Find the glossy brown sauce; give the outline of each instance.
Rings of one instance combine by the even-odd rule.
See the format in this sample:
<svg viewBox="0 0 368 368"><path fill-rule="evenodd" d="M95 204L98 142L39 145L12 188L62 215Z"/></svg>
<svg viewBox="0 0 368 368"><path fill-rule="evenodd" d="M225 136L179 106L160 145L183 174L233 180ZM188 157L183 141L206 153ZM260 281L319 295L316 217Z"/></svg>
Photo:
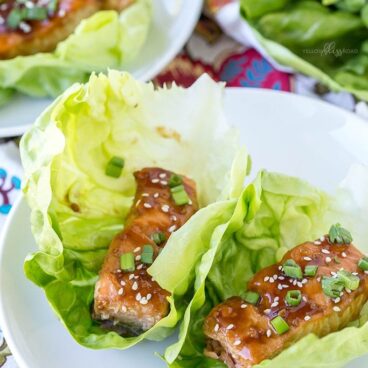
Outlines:
<svg viewBox="0 0 368 368"><path fill-rule="evenodd" d="M258 303L254 306L245 302L239 297L230 298L219 306L215 307L205 322L205 332L207 336L221 342L224 349L236 354L243 364L238 367L247 367L273 356L278 351L289 344L288 340L297 335L297 330L307 324L336 312L347 308L356 295L364 293L367 299L368 289L367 274L358 268L357 263L364 255L352 245L345 245L331 244L327 235L326 236L314 242L305 243L287 252L279 263L266 268L258 272L250 281L248 285L248 290L259 293L261 297ZM347 271L357 273L361 281L358 289L349 293L345 290L340 297L334 300L324 294L321 282L323 276L330 277L342 268ZM309 277L304 276L300 281L287 277L282 270L282 264L289 259L293 259L303 269L308 265L318 265L317 276ZM289 332L279 336L269 322L277 316L281 316L288 324L290 328ZM293 290L300 290L302 294L302 301L297 307L288 306L285 300L287 292Z"/></svg>

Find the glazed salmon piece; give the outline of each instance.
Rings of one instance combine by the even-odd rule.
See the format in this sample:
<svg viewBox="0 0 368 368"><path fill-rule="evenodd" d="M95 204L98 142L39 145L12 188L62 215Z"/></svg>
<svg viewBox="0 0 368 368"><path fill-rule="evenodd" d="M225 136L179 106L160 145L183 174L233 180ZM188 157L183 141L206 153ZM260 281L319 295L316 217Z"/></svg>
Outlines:
<svg viewBox="0 0 368 368"><path fill-rule="evenodd" d="M363 271L357 264L364 256L353 244L337 244L330 241L329 236L325 236L318 240L302 244L289 251L279 263L266 268L255 274L248 286L248 290L258 294L253 294L254 301L259 296L258 302L251 301L250 303L239 297L234 297L227 300L213 309L205 321L204 330L207 340L206 356L222 360L231 368L247 368L257 364L266 359L270 359L303 337L311 333L321 337L344 328L350 322L357 319L361 310L368 298L368 278L367 271ZM332 295L326 295L326 284L330 281L340 279L340 274L346 270L349 276L355 280L357 288L353 290L341 287ZM303 276L299 279L287 276L284 271L285 262L295 261L305 273L305 266L318 266L315 276ZM292 306L287 299L287 293L296 290L301 298L299 304ZM285 331L277 330L274 325L276 318L280 324L280 318Z"/></svg>
<svg viewBox="0 0 368 368"><path fill-rule="evenodd" d="M18 56L32 55L41 52L49 52L54 50L59 42L63 41L72 33L82 20L101 10L108 10L108 9L120 11L134 2L134 0L58 0L56 8L54 12L48 12L47 18L40 20L24 20L15 28L10 27L8 23L8 18L15 6L16 0L5 0L0 3L0 59L9 59ZM46 8L51 0L31 0L26 3L36 6L40 4Z"/></svg>
<svg viewBox="0 0 368 368"><path fill-rule="evenodd" d="M177 174L158 168L146 168L135 173L137 188L134 203L129 214L123 231L114 238L110 246L102 268L95 289L94 315L97 319L123 325L126 334L137 334L150 328L169 313L169 304L167 300L169 293L160 287L147 272L147 268L151 265L143 262L144 245L150 245L153 250L153 260L157 257L160 251L165 245L167 240L173 232L181 227L198 209L195 183L186 177L182 177L182 184L188 196L189 204L177 205L173 198L170 186L170 178ZM121 255L129 253L134 255L135 270L131 272L121 269ZM154 234L161 234L164 240L158 244Z"/></svg>

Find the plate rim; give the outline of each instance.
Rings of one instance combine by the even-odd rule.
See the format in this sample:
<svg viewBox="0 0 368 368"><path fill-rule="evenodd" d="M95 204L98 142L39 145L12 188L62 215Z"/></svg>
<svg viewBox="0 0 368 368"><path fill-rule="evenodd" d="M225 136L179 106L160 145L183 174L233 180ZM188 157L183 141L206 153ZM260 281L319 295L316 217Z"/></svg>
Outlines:
<svg viewBox="0 0 368 368"><path fill-rule="evenodd" d="M193 2L190 5L193 16L187 24L186 29L178 35L176 43L172 47L168 48L166 53L162 53L163 57L160 57L154 65L145 72L140 75L138 74L136 78L142 82L146 82L151 80L167 67L167 66L183 48L185 44L189 39L200 17L204 0L190 0ZM14 127L10 126L4 127L0 127L0 139L3 138L17 137L23 135L33 124L25 124ZM182 7L190 6L183 1ZM55 99L51 97L49 106ZM123 71L121 68L116 70ZM0 110L0 117L1 115L1 108Z"/></svg>
<svg viewBox="0 0 368 368"><path fill-rule="evenodd" d="M224 88L224 97L229 92L229 96L240 93L247 95L252 94L274 96L291 99L304 100L306 99L317 105L322 105L326 108L338 111L346 116L350 116L355 119L362 121L368 131L368 121L365 120L360 116L350 111L322 100L311 97L288 92L258 88L230 87ZM17 346L17 344L10 329L9 320L5 313L4 302L6 298L3 294L1 287L0 290L0 325L5 339L19 368L29 368L29 366L24 359L20 350ZM9 234L10 228L18 213L21 207L25 205L28 206L25 196L24 197L23 191L18 197L5 221L4 226L0 234L0 260L4 258L4 253L8 243L6 241ZM1 283L1 271L0 273L0 285Z"/></svg>

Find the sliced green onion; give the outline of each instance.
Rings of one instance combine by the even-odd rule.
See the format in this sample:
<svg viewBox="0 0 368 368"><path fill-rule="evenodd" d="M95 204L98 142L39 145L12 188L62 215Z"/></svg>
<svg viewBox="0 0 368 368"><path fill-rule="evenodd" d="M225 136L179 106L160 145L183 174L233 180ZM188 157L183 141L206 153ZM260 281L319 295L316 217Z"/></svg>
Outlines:
<svg viewBox="0 0 368 368"><path fill-rule="evenodd" d="M135 271L135 267L134 254L131 252L127 252L129 253L123 253L120 258L120 265L121 269L127 272L131 272Z"/></svg>
<svg viewBox="0 0 368 368"><path fill-rule="evenodd" d="M358 265L358 267L364 271L368 271L368 257L363 257L363 258L359 260Z"/></svg>
<svg viewBox="0 0 368 368"><path fill-rule="evenodd" d="M105 173L106 175L111 177L118 178L121 176L122 171L124 167L124 159L116 156L112 158L111 158L106 167Z"/></svg>
<svg viewBox="0 0 368 368"><path fill-rule="evenodd" d="M172 188L178 186L183 182L181 177L180 176L176 174L172 174L169 180L169 186Z"/></svg>
<svg viewBox="0 0 368 368"><path fill-rule="evenodd" d="M184 205L189 203L189 197L185 190L184 186L182 185L181 185L171 188L171 193L173 198L176 205L181 206L179 205Z"/></svg>
<svg viewBox="0 0 368 368"><path fill-rule="evenodd" d="M322 280L322 287L324 294L332 298L335 298L340 297L340 293L344 290L345 285L344 284L339 278L327 277L323 277Z"/></svg>
<svg viewBox="0 0 368 368"><path fill-rule="evenodd" d="M304 275L307 276L312 277L316 275L318 268L318 266L316 265L307 265L304 270Z"/></svg>
<svg viewBox="0 0 368 368"><path fill-rule="evenodd" d="M58 0L50 0L47 9L48 7L48 11L50 14L54 14L56 12L58 4Z"/></svg>
<svg viewBox="0 0 368 368"><path fill-rule="evenodd" d="M151 235L152 240L156 243L155 244L159 245L166 241L167 240L165 234L161 232L156 232Z"/></svg>
<svg viewBox="0 0 368 368"><path fill-rule="evenodd" d="M271 323L277 334L281 335L285 333L289 330L289 326L285 320L280 316L278 316L271 320Z"/></svg>
<svg viewBox="0 0 368 368"><path fill-rule="evenodd" d="M288 259L283 265L283 271L285 275L289 277L298 279L302 279L303 275L301 267L293 260L292 259Z"/></svg>
<svg viewBox="0 0 368 368"><path fill-rule="evenodd" d="M141 259L142 263L148 264L152 264L153 262L153 257L154 251L152 246L150 245L144 245L143 250L141 255Z"/></svg>
<svg viewBox="0 0 368 368"><path fill-rule="evenodd" d="M349 272L344 270L341 270L337 272L338 277L344 284L346 289L355 290L359 287L360 281L359 277Z"/></svg>
<svg viewBox="0 0 368 368"><path fill-rule="evenodd" d="M244 299L247 303L255 305L257 304L260 298L260 297L259 293L250 291L247 291L244 296Z"/></svg>
<svg viewBox="0 0 368 368"><path fill-rule="evenodd" d="M16 29L22 21L24 18L24 13L23 9L15 8L9 13L9 14L7 18L7 25L9 28Z"/></svg>
<svg viewBox="0 0 368 368"><path fill-rule="evenodd" d="M329 236L330 240L332 243L343 244L350 244L353 240L351 233L340 225L341 224L334 224L336 225L332 225L329 231Z"/></svg>
<svg viewBox="0 0 368 368"><path fill-rule="evenodd" d="M43 20L47 18L47 10L45 7L35 6L36 7L28 8L24 8L24 18L28 20Z"/></svg>
<svg viewBox="0 0 368 368"><path fill-rule="evenodd" d="M291 306L297 306L300 304L302 297L301 291L299 290L292 290L287 292L285 300L288 305Z"/></svg>

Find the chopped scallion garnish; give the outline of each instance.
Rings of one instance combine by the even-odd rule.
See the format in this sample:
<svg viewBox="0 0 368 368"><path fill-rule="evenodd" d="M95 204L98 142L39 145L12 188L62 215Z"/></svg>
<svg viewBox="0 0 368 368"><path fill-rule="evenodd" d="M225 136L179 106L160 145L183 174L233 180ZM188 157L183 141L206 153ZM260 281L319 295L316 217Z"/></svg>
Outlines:
<svg viewBox="0 0 368 368"><path fill-rule="evenodd" d="M166 237L164 233L160 232L156 232L151 235L151 239L155 242L155 244L159 245L166 241Z"/></svg>
<svg viewBox="0 0 368 368"><path fill-rule="evenodd" d="M24 8L24 18L28 20L43 20L47 18L47 9L44 7L39 6L35 6L31 8Z"/></svg>
<svg viewBox="0 0 368 368"><path fill-rule="evenodd" d="M124 167L124 159L116 156L112 158L111 158L106 167L105 172L106 175L111 177L118 178L121 176L122 171Z"/></svg>
<svg viewBox="0 0 368 368"><path fill-rule="evenodd" d="M298 279L302 279L303 275L301 267L293 260L292 259L288 259L283 265L283 271L285 275L289 277Z"/></svg>
<svg viewBox="0 0 368 368"><path fill-rule="evenodd" d="M351 233L340 225L341 224L334 224L336 225L332 225L329 231L329 238L331 242L331 243L344 244L350 244L353 240Z"/></svg>
<svg viewBox="0 0 368 368"><path fill-rule="evenodd" d="M359 277L349 272L344 270L341 270L337 272L338 277L344 284L346 289L355 290L359 287L360 281Z"/></svg>
<svg viewBox="0 0 368 368"><path fill-rule="evenodd" d="M13 8L13 9L9 14L7 18L7 26L12 29L16 29L22 21L24 18L24 10L19 8Z"/></svg>
<svg viewBox="0 0 368 368"><path fill-rule="evenodd" d="M129 253L123 253L120 258L120 266L122 270L127 272L131 272L135 271L135 265L134 256L132 252L127 252Z"/></svg>
<svg viewBox="0 0 368 368"><path fill-rule="evenodd" d="M289 326L285 320L280 316L278 316L271 320L271 324L275 330L277 334L281 335L285 333L289 330Z"/></svg>
<svg viewBox="0 0 368 368"><path fill-rule="evenodd" d="M332 298L336 298L340 297L340 293L343 291L345 286L343 281L338 278L328 277L323 277L322 280L322 287L324 294Z"/></svg>
<svg viewBox="0 0 368 368"><path fill-rule="evenodd" d="M247 303L255 305L257 304L260 298L260 297L259 293L251 291L247 291L244 296L244 299Z"/></svg>
<svg viewBox="0 0 368 368"><path fill-rule="evenodd" d="M368 271L368 257L363 257L363 258L359 260L358 265L358 267L364 271Z"/></svg>
<svg viewBox="0 0 368 368"><path fill-rule="evenodd" d="M302 297L301 291L299 290L292 290L287 292L285 300L288 305L291 306L297 306L300 304Z"/></svg>
<svg viewBox="0 0 368 368"><path fill-rule="evenodd" d="M154 251L152 245L144 245L143 250L141 255L141 259L142 263L148 264L152 264L153 262L153 257Z"/></svg>
<svg viewBox="0 0 368 368"><path fill-rule="evenodd" d="M316 275L318 268L318 266L316 265L307 265L304 270L304 275L307 276L312 277Z"/></svg>
<svg viewBox="0 0 368 368"><path fill-rule="evenodd" d="M176 205L184 205L189 203L189 197L185 190L184 186L183 185L179 185L171 188L171 193L173 198Z"/></svg>
<svg viewBox="0 0 368 368"><path fill-rule="evenodd" d="M183 182L181 177L180 176L176 174L172 174L169 180L169 186L172 188L178 186Z"/></svg>

